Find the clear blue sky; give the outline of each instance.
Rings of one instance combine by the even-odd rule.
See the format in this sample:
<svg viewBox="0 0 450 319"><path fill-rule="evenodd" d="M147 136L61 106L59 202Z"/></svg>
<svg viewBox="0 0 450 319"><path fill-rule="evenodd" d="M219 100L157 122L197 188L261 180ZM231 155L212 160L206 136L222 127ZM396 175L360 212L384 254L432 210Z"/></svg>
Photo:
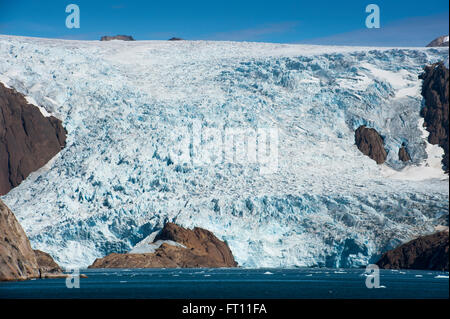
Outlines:
<svg viewBox="0 0 450 319"><path fill-rule="evenodd" d="M354 45L423 46L436 37L448 33L449 25L448 15L449 9L449 0L356 0L337 0L333 1L313 0L306 1L296 0L239 0L213 0L203 1L191 0L139 1L67 0L48 1L28 0L0 0L0 34L72 39L98 40L101 35L131 34L136 40L164 40L174 36L192 40L216 40L257 41L287 43L341 44ZM365 8L370 2L380 6L381 29L365 29L366 12ZM67 29L64 24L67 16L65 9L70 2L80 6L80 29Z"/></svg>

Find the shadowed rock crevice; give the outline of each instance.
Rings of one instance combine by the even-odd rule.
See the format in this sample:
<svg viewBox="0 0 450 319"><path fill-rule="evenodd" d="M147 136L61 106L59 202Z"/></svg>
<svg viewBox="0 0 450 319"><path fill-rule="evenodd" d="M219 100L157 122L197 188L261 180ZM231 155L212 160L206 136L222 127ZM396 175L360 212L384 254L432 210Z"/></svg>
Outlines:
<svg viewBox="0 0 450 319"><path fill-rule="evenodd" d="M425 100L425 107L422 108L421 115L424 119L424 125L429 133L428 139L429 143L438 145L444 149L444 156L442 162L444 170L448 173L449 167L449 70L440 62L425 67L424 72L418 77L423 80L422 89L422 95Z"/></svg>
<svg viewBox="0 0 450 319"><path fill-rule="evenodd" d="M62 125L61 121L53 116L45 117L37 107L28 103L23 95L12 89L7 88L0 82L0 195L3 195L13 188L19 185L30 173L42 167L62 149L66 143L66 132Z"/></svg>
<svg viewBox="0 0 450 319"><path fill-rule="evenodd" d="M160 245L153 253L133 253L121 254L113 253L103 258L96 259L95 262L88 268L174 268L178 267L183 268L193 268L206 267L210 268L225 267L236 267L237 265L231 252L227 244L217 238L214 234L207 230L196 227L192 230L183 228L172 223L167 223L161 231L155 238L153 243L160 241L172 241L182 245L175 246L165 242Z"/></svg>
<svg viewBox="0 0 450 319"><path fill-rule="evenodd" d="M371 128L367 128L366 126L362 125L355 132L355 142L358 148L363 154L368 156L379 164L384 163L387 157L387 153L384 147L383 139L375 129Z"/></svg>

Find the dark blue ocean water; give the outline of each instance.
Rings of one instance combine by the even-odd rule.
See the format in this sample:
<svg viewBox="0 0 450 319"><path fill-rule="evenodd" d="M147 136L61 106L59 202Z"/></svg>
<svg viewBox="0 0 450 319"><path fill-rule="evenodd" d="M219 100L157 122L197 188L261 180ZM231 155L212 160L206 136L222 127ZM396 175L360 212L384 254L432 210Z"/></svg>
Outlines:
<svg viewBox="0 0 450 319"><path fill-rule="evenodd" d="M16 282L0 282L0 298L166 298L255 298L420 298L449 298L449 285L448 272L380 270L380 288L367 289L364 269L237 269L96 269L80 270L89 277L80 279L80 288L66 288L66 279L51 279Z"/></svg>

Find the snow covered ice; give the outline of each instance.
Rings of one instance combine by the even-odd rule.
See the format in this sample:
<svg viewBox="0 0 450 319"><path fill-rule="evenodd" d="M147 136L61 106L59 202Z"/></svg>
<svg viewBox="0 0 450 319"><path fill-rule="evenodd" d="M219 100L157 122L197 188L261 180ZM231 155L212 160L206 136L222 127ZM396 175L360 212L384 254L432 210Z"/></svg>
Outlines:
<svg viewBox="0 0 450 319"><path fill-rule="evenodd" d="M245 267L284 267L307 266L358 267L375 261L380 253L416 236L431 232L439 225L448 225L448 178L436 163L440 150L427 143L419 112L423 103L418 76L426 64L448 59L448 48L370 48L197 41L147 41L125 42L74 41L0 36L0 81L26 95L46 112L61 119L68 132L67 145L54 159L2 198L18 217L34 248L48 252L63 266L85 266L111 252L127 252L170 220L184 227L204 227L228 243L238 263ZM177 161L178 141L183 138L183 129L198 121L202 127L223 130L227 128L276 128L278 132L277 171L263 175L255 163L217 161L209 165ZM375 128L384 138L388 155L386 164L379 165L359 151L354 142L354 130L362 124ZM398 149L406 142L412 161L406 164L398 160ZM209 139L202 139L201 148L214 147Z"/></svg>

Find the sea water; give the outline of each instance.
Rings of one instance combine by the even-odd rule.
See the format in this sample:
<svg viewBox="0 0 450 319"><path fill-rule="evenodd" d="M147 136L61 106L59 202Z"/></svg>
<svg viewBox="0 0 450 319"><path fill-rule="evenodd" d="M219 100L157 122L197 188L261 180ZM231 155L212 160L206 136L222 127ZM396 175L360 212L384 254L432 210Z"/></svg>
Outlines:
<svg viewBox="0 0 450 319"><path fill-rule="evenodd" d="M294 298L361 298L365 299L402 298L449 298L449 285L448 272L409 270L380 270L378 288L367 288L367 276L364 269L339 269L317 268L281 269L247 269L237 268L217 269L203 268L201 269L92 269L80 270L89 277L79 279L79 287L67 288L66 279L40 279L16 282L0 282L0 298L167 298L186 298L191 299L202 298Z"/></svg>

